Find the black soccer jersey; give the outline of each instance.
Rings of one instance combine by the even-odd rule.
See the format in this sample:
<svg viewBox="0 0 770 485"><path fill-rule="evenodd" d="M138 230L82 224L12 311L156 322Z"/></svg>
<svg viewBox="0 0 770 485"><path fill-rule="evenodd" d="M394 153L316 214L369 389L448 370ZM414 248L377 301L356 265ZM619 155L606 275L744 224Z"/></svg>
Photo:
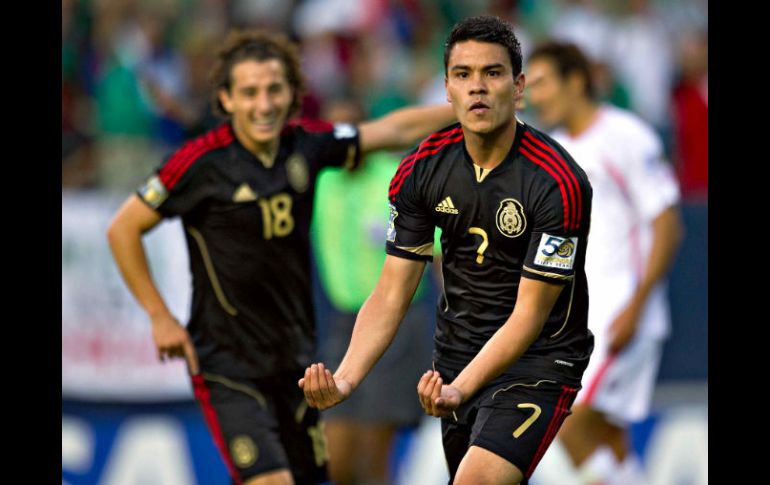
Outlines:
<svg viewBox="0 0 770 485"><path fill-rule="evenodd" d="M564 288L536 341L504 374L562 378L578 385L593 347L593 337L587 328L588 295L584 264L589 227L592 191L584 172L561 146L547 135L519 121L511 149L503 162L491 171L475 166L465 148L462 128L455 124L430 136L402 161L390 185L391 214L386 246L387 254L412 259L431 260L434 226L441 228L442 262L444 288L438 303L434 358L444 367L462 369L509 317L515 305L520 278L524 277L564 284Z"/></svg>
<svg viewBox="0 0 770 485"><path fill-rule="evenodd" d="M351 125L320 122L289 123L281 135L279 152L272 166L267 167L241 145L228 122L176 150L138 192L141 198L165 217L182 216L190 258L193 287L191 315L188 328L199 355L202 370L228 376L263 377L287 370L303 369L310 364L314 353L315 329L310 276L310 253L309 230L316 179L320 169L326 166L354 167L359 161L358 130Z"/></svg>

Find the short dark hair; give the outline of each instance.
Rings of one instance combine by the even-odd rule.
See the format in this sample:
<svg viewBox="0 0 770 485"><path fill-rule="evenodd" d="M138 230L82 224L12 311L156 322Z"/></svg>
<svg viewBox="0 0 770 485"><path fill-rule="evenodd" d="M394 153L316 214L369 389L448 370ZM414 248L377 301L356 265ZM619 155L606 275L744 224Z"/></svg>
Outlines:
<svg viewBox="0 0 770 485"><path fill-rule="evenodd" d="M447 74L448 64L450 53L456 43L469 40L499 44L507 49L512 67L514 77L520 75L522 68L522 56L520 43L516 37L512 27L509 23L495 16L482 15L467 18L455 24L445 43L444 52L444 58L445 74Z"/></svg>
<svg viewBox="0 0 770 485"><path fill-rule="evenodd" d="M221 88L229 91L232 81L231 77L233 65L248 59L252 59L261 62L276 58L283 64L287 81L293 91L293 98L290 110L290 116L299 111L301 97L304 92L304 82L301 71L298 48L284 34L262 30L255 30L245 31L233 30L226 38L224 44L218 53L210 74L210 83L213 89L212 102L214 113L225 117L229 115L220 102L218 94Z"/></svg>
<svg viewBox="0 0 770 485"><path fill-rule="evenodd" d="M590 61L584 53L573 43L557 41L548 41L538 45L533 49L528 58L528 62L538 59L551 61L553 62L560 77L564 80L573 73L577 73L584 78L586 95L591 98L595 98L595 88L592 73L592 66Z"/></svg>

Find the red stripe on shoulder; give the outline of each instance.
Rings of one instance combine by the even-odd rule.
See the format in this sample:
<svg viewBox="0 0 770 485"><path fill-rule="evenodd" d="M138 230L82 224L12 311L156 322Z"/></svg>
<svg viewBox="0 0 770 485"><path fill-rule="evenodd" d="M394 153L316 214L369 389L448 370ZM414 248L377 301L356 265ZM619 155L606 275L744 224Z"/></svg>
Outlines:
<svg viewBox="0 0 770 485"><path fill-rule="evenodd" d="M165 187L169 190L174 186L194 162L207 152L223 147L229 144L235 139L230 124L226 123L196 138L185 144L175 152L169 160L159 172L159 176Z"/></svg>
<svg viewBox="0 0 770 485"><path fill-rule="evenodd" d="M334 129L334 125L328 121L315 119L303 118L290 121L286 124L288 128L302 127L306 131L312 133L320 133L329 132Z"/></svg>
<svg viewBox="0 0 770 485"><path fill-rule="evenodd" d="M531 143L526 139L522 139L522 146L527 148L532 153L536 155L539 159L553 168L565 182L568 189L567 194L570 199L569 208L570 206L570 217L568 227L571 229L575 227L575 222L577 217L576 212L576 197L575 192L578 190L573 185L561 165L556 162L548 153L541 150Z"/></svg>
<svg viewBox="0 0 770 485"><path fill-rule="evenodd" d="M406 157L401 161L391 182L389 189L393 187L405 170L405 166L411 163L419 153L431 147L435 147L447 138L457 134L457 133L461 133L461 128L457 126L457 128L446 131L434 133L424 140L412 154Z"/></svg>
<svg viewBox="0 0 770 485"><path fill-rule="evenodd" d="M553 148L537 138L528 131L525 131L524 135L526 137L549 153L553 158L557 162L563 167L569 179L574 185L577 194L577 212L573 223L573 227L577 227L580 220L582 220L582 194L576 177L572 170L560 154L553 149Z"/></svg>
<svg viewBox="0 0 770 485"><path fill-rule="evenodd" d="M564 229L565 231L569 230L569 215L570 213L567 194L564 181L550 166L541 160L522 145L520 145L519 150L525 157L537 165L541 167L557 181L562 197L564 217Z"/></svg>
<svg viewBox="0 0 770 485"><path fill-rule="evenodd" d="M395 201L395 196L400 190L407 177L413 171L414 165L417 161L426 157L437 153L448 146L463 140L464 135L460 126L456 128L439 134L436 138L428 137L420 146L417 151L403 160L392 180L389 189L389 196L392 201Z"/></svg>

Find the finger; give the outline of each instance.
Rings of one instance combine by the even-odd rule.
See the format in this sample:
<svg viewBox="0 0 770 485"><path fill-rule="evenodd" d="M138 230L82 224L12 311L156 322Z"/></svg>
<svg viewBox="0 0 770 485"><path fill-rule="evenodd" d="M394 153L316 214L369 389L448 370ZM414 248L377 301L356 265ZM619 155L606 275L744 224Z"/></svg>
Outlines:
<svg viewBox="0 0 770 485"><path fill-rule="evenodd" d="M325 401L320 386L318 370L318 364L312 364L310 370L310 391L317 406L321 409L323 409L319 406L325 405Z"/></svg>
<svg viewBox="0 0 770 485"><path fill-rule="evenodd" d="M177 346L174 346L169 348L167 351L167 356L170 358L184 357L184 351L181 344Z"/></svg>
<svg viewBox="0 0 770 485"><path fill-rule="evenodd" d="M183 349L184 356L186 360L189 373L193 376L198 375L200 372L198 357L194 347L192 343L189 339L186 339L183 345Z"/></svg>
<svg viewBox="0 0 770 485"><path fill-rule="evenodd" d="M299 388L304 390L304 388L305 378L303 377L298 380L298 386Z"/></svg>
<svg viewBox="0 0 770 485"><path fill-rule="evenodd" d="M304 384L303 389L304 394L307 402L310 407L317 407L311 391L312 382L310 376L311 370L309 366L305 371L305 375L302 380Z"/></svg>
<svg viewBox="0 0 770 485"><path fill-rule="evenodd" d="M432 395L431 396L431 400L435 408L437 406L439 401L441 398L441 391L443 384L443 379L439 376L436 380Z"/></svg>
<svg viewBox="0 0 770 485"><path fill-rule="evenodd" d="M332 390L328 384L326 378L326 370L323 363L319 363L316 368L318 380L318 386L320 395L324 404L329 405L333 403Z"/></svg>
<svg viewBox="0 0 770 485"><path fill-rule="evenodd" d="M335 380L330 370L325 368L324 376L326 381L326 384L330 390L331 393L338 398L341 398L340 393Z"/></svg>
<svg viewBox="0 0 770 485"><path fill-rule="evenodd" d="M433 415L434 407L434 394L433 390L438 379L438 373L432 373L432 374L423 394L424 408L428 414Z"/></svg>
<svg viewBox="0 0 770 485"><path fill-rule="evenodd" d="M438 416L438 408L435 402L440 398L443 381L438 372L436 372L433 381L433 385L431 390L431 394L429 400L431 408L432 415Z"/></svg>
<svg viewBox="0 0 770 485"><path fill-rule="evenodd" d="M432 371L425 372L418 383L417 390L418 394L418 398L423 409L427 411L427 405L426 398L429 394L425 393L432 376Z"/></svg>

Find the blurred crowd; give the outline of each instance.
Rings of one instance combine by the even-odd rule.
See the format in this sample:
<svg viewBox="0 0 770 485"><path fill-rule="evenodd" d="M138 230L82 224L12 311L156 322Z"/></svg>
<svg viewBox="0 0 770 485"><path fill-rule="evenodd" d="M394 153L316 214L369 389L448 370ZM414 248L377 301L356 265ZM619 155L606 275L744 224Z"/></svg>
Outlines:
<svg viewBox="0 0 770 485"><path fill-rule="evenodd" d="M496 14L514 24L525 55L538 41L557 37L573 41L592 56L597 84L603 100L636 111L659 131L679 176L685 200L705 201L707 193L708 79L707 0L202 0L62 0L62 187L95 188L125 192L132 189L178 144L218 123L209 109L208 73L216 48L230 28L266 27L286 32L300 44L307 87L302 116L321 117L333 105L341 102L357 104L368 119L405 105L445 101L443 82L443 42L452 25L463 17L484 13ZM521 116L533 123L525 109Z"/></svg>

